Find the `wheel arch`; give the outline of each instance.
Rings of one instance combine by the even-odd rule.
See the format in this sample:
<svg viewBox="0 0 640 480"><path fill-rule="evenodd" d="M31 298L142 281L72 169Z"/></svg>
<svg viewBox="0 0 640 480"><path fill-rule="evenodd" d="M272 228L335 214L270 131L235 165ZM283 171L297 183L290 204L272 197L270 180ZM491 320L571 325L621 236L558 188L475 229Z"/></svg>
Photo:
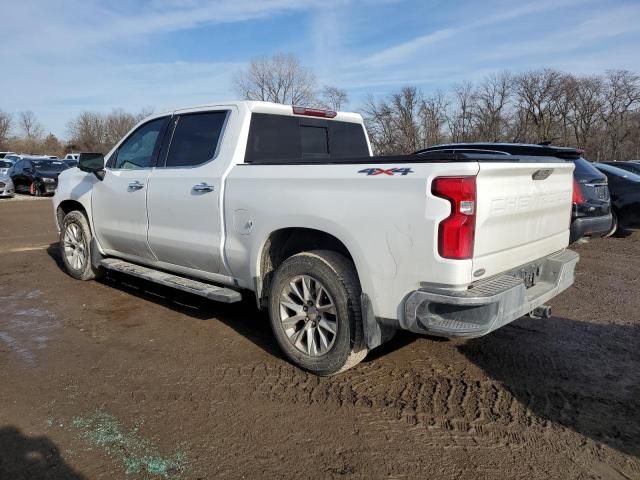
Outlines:
<svg viewBox="0 0 640 480"><path fill-rule="evenodd" d="M57 207L56 211L56 215L58 226L62 227L62 222L65 216L72 211L79 211L83 213L87 219L90 230L92 227L88 213L84 205L80 202L76 200L69 199L61 202Z"/></svg>
<svg viewBox="0 0 640 480"><path fill-rule="evenodd" d="M285 227L273 231L267 236L257 257L255 288L256 299L260 308L265 308L272 276L276 269L288 258L298 253L314 250L329 250L342 254L356 266L356 262L350 250L344 242L336 236L325 231L306 227ZM359 279L357 265L354 272Z"/></svg>

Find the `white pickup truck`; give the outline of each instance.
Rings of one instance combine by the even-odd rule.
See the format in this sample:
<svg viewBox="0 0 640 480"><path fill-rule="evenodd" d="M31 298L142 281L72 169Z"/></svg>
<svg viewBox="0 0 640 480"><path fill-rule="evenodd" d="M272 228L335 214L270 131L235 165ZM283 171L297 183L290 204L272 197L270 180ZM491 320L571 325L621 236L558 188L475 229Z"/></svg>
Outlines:
<svg viewBox="0 0 640 480"><path fill-rule="evenodd" d="M53 202L65 267L72 277L86 281L112 269L223 302L239 302L242 295L255 295L259 309L268 308L273 333L287 357L301 367L320 375L333 374L354 366L398 329L449 337L473 337L483 335L529 313L541 315L549 311L543 304L572 284L578 255L568 249L574 165L559 158L435 153L417 156L373 157L361 115L255 102L231 102L173 111L149 117L132 129L107 155L82 154L77 168L62 172Z"/></svg>

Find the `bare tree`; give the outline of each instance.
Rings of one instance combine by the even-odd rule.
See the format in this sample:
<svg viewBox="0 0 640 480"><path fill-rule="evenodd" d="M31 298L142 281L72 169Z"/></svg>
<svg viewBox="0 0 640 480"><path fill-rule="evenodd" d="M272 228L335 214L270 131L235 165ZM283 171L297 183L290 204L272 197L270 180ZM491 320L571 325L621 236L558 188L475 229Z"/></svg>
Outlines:
<svg viewBox="0 0 640 480"><path fill-rule="evenodd" d="M602 79L596 76L578 78L572 77L566 86L569 103L569 112L568 121L573 130L573 136L578 146L587 148L591 146L595 135L603 105L603 84ZM597 146L595 151L599 153L600 149Z"/></svg>
<svg viewBox="0 0 640 480"><path fill-rule="evenodd" d="M454 86L454 90L453 94L454 100L454 110L448 114L448 121L451 134L451 138L453 142L464 142L472 140L472 120L475 98L474 88L472 82L465 82Z"/></svg>
<svg viewBox="0 0 640 480"><path fill-rule="evenodd" d="M424 99L420 108L421 130L420 148L424 148L431 145L441 143L446 140L446 135L444 131L447 121L447 111L448 103L445 94L441 92L437 93Z"/></svg>
<svg viewBox="0 0 640 480"><path fill-rule="evenodd" d="M0 110L0 147L5 149L5 145L12 127L13 121L12 117L10 114Z"/></svg>
<svg viewBox="0 0 640 480"><path fill-rule="evenodd" d="M114 145L139 121L138 116L128 113L121 109L113 110L113 111L104 118L104 137L103 141L106 149L108 150Z"/></svg>
<svg viewBox="0 0 640 480"><path fill-rule="evenodd" d="M18 124L23 134L27 139L31 139L33 140L41 138L43 135L43 128L41 123L37 119L33 111L22 111L19 116Z"/></svg>
<svg viewBox="0 0 640 480"><path fill-rule="evenodd" d="M527 141L537 142L554 140L558 132L558 116L560 109L560 102L563 94L564 74L553 69L546 69L522 73L515 78L515 95L518 102L518 107L525 114L518 117L525 122L523 130Z"/></svg>
<svg viewBox="0 0 640 480"><path fill-rule="evenodd" d="M513 86L512 76L507 72L503 72L499 74L490 75L483 80L479 85L474 95L473 110L474 122L474 126L476 130L475 136L481 139L492 141L499 141L505 139L509 119L507 113L508 105Z"/></svg>
<svg viewBox="0 0 640 480"><path fill-rule="evenodd" d="M83 151L98 152L105 153L108 149L106 145L106 133L105 122L102 114L95 112L84 111L76 119L69 122L67 126L70 140L77 148Z"/></svg>
<svg viewBox="0 0 640 480"><path fill-rule="evenodd" d="M402 152L393 111L392 107L385 100L377 101L371 96L369 96L364 107L364 113L367 129L374 152L380 155L385 155Z"/></svg>
<svg viewBox="0 0 640 480"><path fill-rule="evenodd" d="M295 105L315 105L317 101L315 93L316 89L316 78L312 71L302 66L296 57L290 54L278 53L269 58L263 57L252 60L248 68L237 73L234 79L234 86L238 94L246 100L254 100L269 101L277 103Z"/></svg>
<svg viewBox="0 0 640 480"><path fill-rule="evenodd" d="M342 89L336 87L330 86L325 85L322 90L320 95L321 99L321 106L325 108L330 109L334 111L339 111L343 109L348 103L348 95L346 91Z"/></svg>
<svg viewBox="0 0 640 480"><path fill-rule="evenodd" d="M631 113L637 108L640 101L640 76L625 70L607 72L605 82L604 107L600 115L606 125L607 135L612 159L620 159L621 145L632 133Z"/></svg>
<svg viewBox="0 0 640 480"><path fill-rule="evenodd" d="M41 153L45 154L54 155L61 155L63 152L63 147L61 143L55 135L50 133L42 140Z"/></svg>

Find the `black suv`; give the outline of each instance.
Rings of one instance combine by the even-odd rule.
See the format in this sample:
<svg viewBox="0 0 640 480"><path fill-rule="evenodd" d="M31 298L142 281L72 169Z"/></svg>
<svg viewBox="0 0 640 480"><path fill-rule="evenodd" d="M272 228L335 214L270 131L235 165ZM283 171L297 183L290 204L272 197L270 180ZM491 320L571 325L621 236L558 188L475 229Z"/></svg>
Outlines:
<svg viewBox="0 0 640 480"><path fill-rule="evenodd" d="M9 174L14 184L15 192L28 193L35 196L39 196L45 194L53 194L57 185L58 176L63 171L69 167L62 161L36 157L24 157L13 165L9 171Z"/></svg>
<svg viewBox="0 0 640 480"><path fill-rule="evenodd" d="M602 237L610 233L612 226L611 203L607 182L607 177L581 156L583 152L578 149L545 145L505 143L458 143L432 146L414 153L419 154L436 151L450 153L467 153L501 155L551 156L572 161L575 165L574 176L573 204L570 235L570 244L584 237Z"/></svg>

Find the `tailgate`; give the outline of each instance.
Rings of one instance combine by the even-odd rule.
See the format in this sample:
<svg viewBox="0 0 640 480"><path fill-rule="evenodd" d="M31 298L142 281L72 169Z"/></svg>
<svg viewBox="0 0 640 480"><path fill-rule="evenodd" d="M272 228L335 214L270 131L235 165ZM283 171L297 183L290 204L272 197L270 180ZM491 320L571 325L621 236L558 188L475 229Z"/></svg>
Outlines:
<svg viewBox="0 0 640 480"><path fill-rule="evenodd" d="M477 178L477 207L473 265L474 279L487 277L519 266L566 248L569 241L574 166L572 162L559 161L546 163L479 162L480 169Z"/></svg>

